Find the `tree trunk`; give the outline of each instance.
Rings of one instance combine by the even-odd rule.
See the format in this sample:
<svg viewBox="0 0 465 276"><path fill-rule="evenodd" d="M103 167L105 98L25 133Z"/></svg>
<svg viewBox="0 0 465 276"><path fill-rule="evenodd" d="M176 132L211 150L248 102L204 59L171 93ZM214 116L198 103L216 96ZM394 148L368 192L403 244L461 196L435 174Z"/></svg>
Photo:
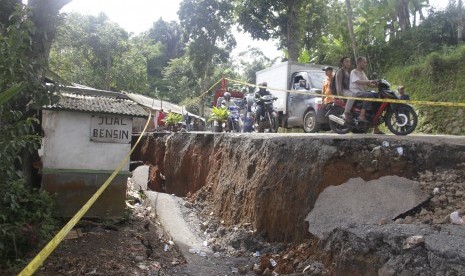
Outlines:
<svg viewBox="0 0 465 276"><path fill-rule="evenodd" d="M352 9L351 7L350 0L345 0L345 2L347 10L347 16L349 33L351 41L351 44L355 60L357 58L356 45L354 30L353 25Z"/></svg>
<svg viewBox="0 0 465 276"><path fill-rule="evenodd" d="M286 25L287 37L288 59L290 61L297 61L299 55L298 37L299 28L298 24L299 24L295 8L296 4L296 0L289 0L287 2L288 16L289 14L288 20Z"/></svg>
<svg viewBox="0 0 465 276"><path fill-rule="evenodd" d="M47 63L51 47L52 42L55 37L58 21L58 16L59 10L65 5L72 1L70 0L30 0L28 5L32 11L32 20L36 28L36 30L32 38L33 48L34 50L31 58L40 62Z"/></svg>
<svg viewBox="0 0 465 276"><path fill-rule="evenodd" d="M399 22L399 26L401 30L401 31L405 31L406 29L410 28L410 14L408 6L408 0L401 0L398 7L397 8L397 14Z"/></svg>
<svg viewBox="0 0 465 276"><path fill-rule="evenodd" d="M463 33L463 28L462 11L462 0L458 0L458 19L458 42L459 44L462 43L463 39L462 37Z"/></svg>
<svg viewBox="0 0 465 276"><path fill-rule="evenodd" d="M42 81L45 77L45 71L47 67L49 55L51 49L51 45L55 37L58 21L59 10L72 0L30 0L28 5L32 11L31 19L36 29L32 36L32 51L30 59L42 65L38 68L37 77ZM41 185L38 183L34 183L32 164L34 161L31 154L27 151L23 151L23 160L22 169L26 183L31 187L35 185Z"/></svg>

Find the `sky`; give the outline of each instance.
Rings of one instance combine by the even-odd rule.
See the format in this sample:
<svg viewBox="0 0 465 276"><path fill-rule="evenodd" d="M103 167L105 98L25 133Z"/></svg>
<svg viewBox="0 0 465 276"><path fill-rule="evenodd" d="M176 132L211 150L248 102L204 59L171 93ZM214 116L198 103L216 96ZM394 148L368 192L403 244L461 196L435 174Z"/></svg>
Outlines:
<svg viewBox="0 0 465 276"><path fill-rule="evenodd" d="M132 32L136 34L146 31L161 17L166 21L178 21L178 17L177 13L181 0L84 0L72 0L72 2L65 6L61 12L77 12L82 14L95 15L104 12L108 16L110 20L117 23L128 32ZM265 55L271 59L282 56L282 52L277 50L275 42L260 41L254 40L247 34L241 33L234 30L233 32L236 38L237 46L231 55L236 56L242 51L246 50L248 46L259 47ZM446 7L448 0L429 0L430 4L437 9L441 9Z"/></svg>

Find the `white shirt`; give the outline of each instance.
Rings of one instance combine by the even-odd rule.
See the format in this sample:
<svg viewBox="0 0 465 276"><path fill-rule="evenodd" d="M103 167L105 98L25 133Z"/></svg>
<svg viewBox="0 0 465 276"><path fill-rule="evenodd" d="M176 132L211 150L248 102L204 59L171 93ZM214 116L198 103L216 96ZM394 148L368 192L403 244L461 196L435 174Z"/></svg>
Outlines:
<svg viewBox="0 0 465 276"><path fill-rule="evenodd" d="M367 86L365 85L360 85L356 83L356 81L361 80L368 80L368 79L365 73L356 69L355 69L351 71L350 78L350 91L355 92L364 92L367 90Z"/></svg>

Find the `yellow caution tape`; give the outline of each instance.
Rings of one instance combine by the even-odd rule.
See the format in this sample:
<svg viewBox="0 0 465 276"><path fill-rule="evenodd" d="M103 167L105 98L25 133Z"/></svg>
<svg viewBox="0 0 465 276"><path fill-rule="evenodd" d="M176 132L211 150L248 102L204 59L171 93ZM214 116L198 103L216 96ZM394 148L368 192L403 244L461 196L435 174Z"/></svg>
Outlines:
<svg viewBox="0 0 465 276"><path fill-rule="evenodd" d="M302 90L288 90L280 89L269 87L263 87L258 85L252 84L247 83L242 81L225 78L228 81L259 88L267 88L271 90L291 93L298 94L312 95L323 98L327 97L328 98L350 99L364 101L380 102L399 103L417 105L435 106L458 107L465 107L465 103L457 102L442 102L424 101L408 100L390 99L368 98L352 97L348 96L328 95L319 94L306 91L307 92L302 92Z"/></svg>
<svg viewBox="0 0 465 276"><path fill-rule="evenodd" d="M87 202L68 222L54 237L34 258L19 274L21 276L28 276L33 274L42 264L61 242L77 223L84 215L108 186L129 159L136 146L137 146L146 130L151 120L151 111L149 117L143 131L133 147L120 163L116 169L109 177L105 182Z"/></svg>
<svg viewBox="0 0 465 276"><path fill-rule="evenodd" d="M199 97L203 97L204 96L212 89L223 80L221 79L219 79L216 83L212 85L209 89L200 95Z"/></svg>

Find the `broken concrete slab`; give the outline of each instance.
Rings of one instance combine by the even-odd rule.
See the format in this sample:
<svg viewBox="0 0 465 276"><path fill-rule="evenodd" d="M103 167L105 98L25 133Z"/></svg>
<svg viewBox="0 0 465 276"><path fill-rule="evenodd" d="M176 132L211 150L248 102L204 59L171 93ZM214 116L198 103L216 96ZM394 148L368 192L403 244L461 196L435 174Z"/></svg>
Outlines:
<svg viewBox="0 0 465 276"><path fill-rule="evenodd" d="M396 176L385 176L376 180L372 180L367 182L360 178L354 178L343 184L338 186L331 186L325 189L317 198L314 208L308 215L305 220L309 222L309 232L322 239L334 229L343 226L357 224L378 224L382 221L390 220L414 208L428 200L430 196L420 188L419 183L408 179Z"/></svg>
<svg viewBox="0 0 465 276"><path fill-rule="evenodd" d="M146 193L150 205L153 206L158 217L165 230L170 236L181 252L187 260L198 258L189 252L190 249L197 249L211 255L212 253L211 249L205 246L200 238L192 232L191 228L184 219L180 209L180 205L176 197L172 195L150 191L147 191Z"/></svg>
<svg viewBox="0 0 465 276"><path fill-rule="evenodd" d="M144 165L137 167L132 173L132 179L134 183L136 189L139 190L145 191L147 190L149 175L149 166L145 165Z"/></svg>

